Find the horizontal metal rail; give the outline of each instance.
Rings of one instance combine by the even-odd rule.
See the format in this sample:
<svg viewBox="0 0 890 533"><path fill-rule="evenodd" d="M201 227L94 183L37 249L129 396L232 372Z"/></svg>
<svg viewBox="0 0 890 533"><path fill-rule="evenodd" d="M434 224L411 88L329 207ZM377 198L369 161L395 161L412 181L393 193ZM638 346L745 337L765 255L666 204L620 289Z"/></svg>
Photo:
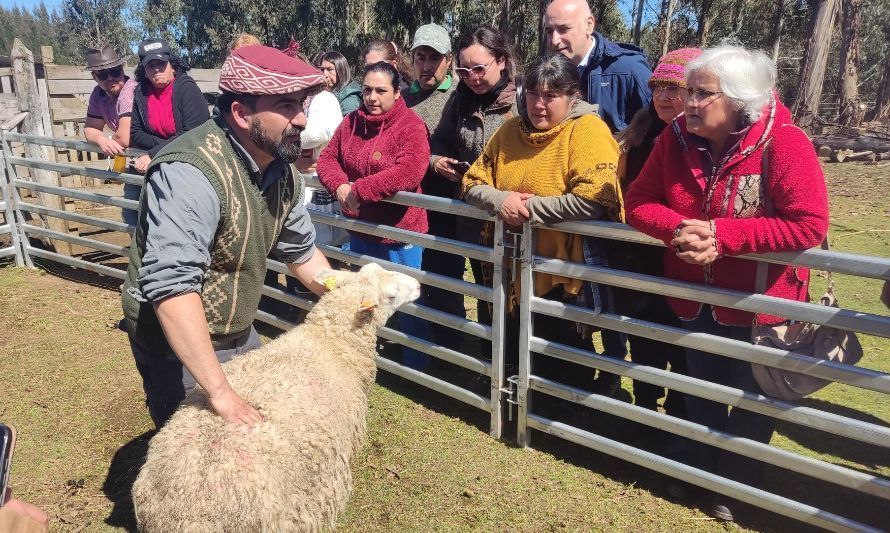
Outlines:
<svg viewBox="0 0 890 533"><path fill-rule="evenodd" d="M483 246L426 234L421 234L413 231L387 226L382 226L328 213L323 213L316 211L311 211L310 216L313 222L318 221L322 223L356 232L389 239L421 246L460 256L491 262L493 249Z"/></svg>
<svg viewBox="0 0 890 533"><path fill-rule="evenodd" d="M41 184L18 178L13 181L13 186L21 188L66 197L95 202L122 208L134 210L138 210L139 206L139 202L134 200L130 200L120 197L97 193L92 193L63 187Z"/></svg>
<svg viewBox="0 0 890 533"><path fill-rule="evenodd" d="M46 137L34 135L9 132L4 132L4 138L8 141L27 143L79 151L98 153L102 153L98 145L90 142ZM147 153L145 151L133 148L127 148L124 154L129 157L138 157Z"/></svg>
<svg viewBox="0 0 890 533"><path fill-rule="evenodd" d="M491 288L415 269L370 256L342 250L328 245L318 245L319 249L328 257L352 264L361 265L373 262L379 264L387 269L406 274L416 279L423 284L436 287L479 299L490 303L493 297Z"/></svg>
<svg viewBox="0 0 890 533"><path fill-rule="evenodd" d="M11 228L9 224L5 224L1 226L0 227L0 234L6 234L11 233Z"/></svg>
<svg viewBox="0 0 890 533"><path fill-rule="evenodd" d="M0 249L0 258L4 258L12 256L16 255L15 254L15 248L13 247L8 247Z"/></svg>
<svg viewBox="0 0 890 533"><path fill-rule="evenodd" d="M534 271L548 273L677 298L696 301L722 307L727 307L755 313L763 313L800 321L829 325L841 329L860 332L883 337L890 337L890 317L807 303L759 294L753 294L712 286L708 286L648 275L591 266L544 257L534 256Z"/></svg>
<svg viewBox="0 0 890 533"><path fill-rule="evenodd" d="M429 375L400 365L390 360L377 356L376 361L378 368L435 391L486 412L492 411L490 399Z"/></svg>
<svg viewBox="0 0 890 533"><path fill-rule="evenodd" d="M32 256L61 263L66 265L91 271L122 280L126 278L126 271L117 269L104 265L90 262L34 247L30 246L26 246L26 252Z"/></svg>
<svg viewBox="0 0 890 533"><path fill-rule="evenodd" d="M81 237L57 231L28 224L22 224L22 227L27 235L35 235L79 245L122 257L129 256L129 247L125 247L91 239Z"/></svg>
<svg viewBox="0 0 890 533"><path fill-rule="evenodd" d="M596 354L537 337L531 337L530 342L531 351L611 373L650 383L720 403L734 406L778 419L890 449L890 428L794 404L684 375Z"/></svg>
<svg viewBox="0 0 890 533"><path fill-rule="evenodd" d="M529 389L558 397L603 412L711 445L761 461L881 498L890 499L890 480L790 452L754 440L743 438L696 423L670 416L611 398L564 385L539 376L530 376Z"/></svg>
<svg viewBox="0 0 890 533"><path fill-rule="evenodd" d="M122 222L118 222L113 220L90 216L75 212L63 211L46 207L39 205L26 202L19 203L19 210L42 215L55 217L69 221L96 227L112 231L131 233L135 230L135 227Z"/></svg>
<svg viewBox="0 0 890 533"><path fill-rule="evenodd" d="M385 327L378 328L378 336L453 364L482 375L491 377L491 364L487 362L421 339L411 336L391 328Z"/></svg>
<svg viewBox="0 0 890 533"><path fill-rule="evenodd" d="M863 532L877 532L881 530L862 523L848 519L812 506L755 488L616 441L551 420L535 415L528 415L528 427L541 431L623 460L733 498L831 531L842 532L854 531Z"/></svg>
<svg viewBox="0 0 890 533"><path fill-rule="evenodd" d="M398 192L392 196L383 200L384 202L413 207L418 207L434 211L481 220L493 220L493 217L481 209L461 201L408 192ZM304 176L305 184L311 187L326 190L316 176Z"/></svg>
<svg viewBox="0 0 890 533"><path fill-rule="evenodd" d="M890 280L890 258L853 254L831 250L813 249L789 252L776 252L756 254L745 254L736 257L778 264L800 266L850 275L880 279ZM603 221L572 221L545 226L548 228L571 233L620 241L664 247L662 241L644 234L625 224Z"/></svg>
<svg viewBox="0 0 890 533"><path fill-rule="evenodd" d="M109 180L117 182L138 185L142 185L144 181L143 177L138 175L86 167L79 165L36 160L18 157L9 157L8 160L11 164L29 168L40 169L64 173L65 172L73 174L85 176L102 180Z"/></svg>
<svg viewBox="0 0 890 533"><path fill-rule="evenodd" d="M401 306L398 311L438 324L487 340L491 340L491 327L468 320L455 315L413 303L408 303ZM283 302L309 311L313 305L311 301L272 287L264 286L262 294Z"/></svg>
<svg viewBox="0 0 890 533"><path fill-rule="evenodd" d="M817 359L796 353L705 333L687 331L683 329L609 313L594 315L587 309L581 307L541 298L533 297L531 301L531 311L538 313L651 339L679 346L708 352L750 362L789 370L869 390L890 394L890 374L861 367Z"/></svg>

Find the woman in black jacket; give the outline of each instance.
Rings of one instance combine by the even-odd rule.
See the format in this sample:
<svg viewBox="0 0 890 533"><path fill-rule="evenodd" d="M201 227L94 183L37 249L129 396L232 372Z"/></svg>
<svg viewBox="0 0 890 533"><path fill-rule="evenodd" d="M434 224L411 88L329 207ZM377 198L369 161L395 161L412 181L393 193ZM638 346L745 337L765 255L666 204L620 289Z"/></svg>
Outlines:
<svg viewBox="0 0 890 533"><path fill-rule="evenodd" d="M167 43L162 39L148 39L139 44L140 63L135 74L138 85L135 91L133 113L131 125L131 147L146 150L149 154L139 158L134 165L137 171L144 173L152 159L163 146L179 135L198 126L209 119L208 105L200 89L192 78L186 73L188 66L178 57L171 52Z"/></svg>

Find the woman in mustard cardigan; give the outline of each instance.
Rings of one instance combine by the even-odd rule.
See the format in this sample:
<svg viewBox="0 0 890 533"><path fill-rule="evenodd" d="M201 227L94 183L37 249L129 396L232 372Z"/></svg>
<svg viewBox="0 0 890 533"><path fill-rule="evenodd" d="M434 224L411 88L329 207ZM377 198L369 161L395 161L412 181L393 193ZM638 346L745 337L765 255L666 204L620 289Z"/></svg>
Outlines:
<svg viewBox="0 0 890 533"><path fill-rule="evenodd" d="M597 115L594 107L580 99L579 76L575 65L560 54L537 61L527 72L524 82L524 114L506 121L491 139L480 156L463 177L463 193L466 201L502 218L508 226L518 226L528 221L535 225L585 219L606 219L622 222L621 195L617 178L618 148L607 125ZM582 281L536 272L534 279L534 296L586 306L599 296L584 288ZM584 238L580 236L551 230L539 229L535 254L585 264ZM534 356L532 363L533 374L589 390L593 381L593 370L543 356ZM534 334L554 341L589 350L593 347L590 338L582 338L575 323L543 315L535 315ZM506 353L508 366L517 362L518 347L514 345L519 336L508 331ZM513 286L507 307L513 319L508 321L508 327L517 327L516 310L518 287ZM492 231L483 231L483 245L492 243ZM557 407L553 402L541 403L540 407Z"/></svg>

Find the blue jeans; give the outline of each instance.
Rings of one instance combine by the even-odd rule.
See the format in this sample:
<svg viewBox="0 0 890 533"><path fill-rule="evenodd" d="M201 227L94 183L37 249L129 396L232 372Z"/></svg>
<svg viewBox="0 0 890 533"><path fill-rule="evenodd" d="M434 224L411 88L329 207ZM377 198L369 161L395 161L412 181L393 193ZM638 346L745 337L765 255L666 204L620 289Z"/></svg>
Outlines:
<svg viewBox="0 0 890 533"><path fill-rule="evenodd" d="M769 443L777 422L771 417L687 394L686 399L688 420L722 431L763 443ZM707 352L685 348L689 376L759 394L763 393L753 375L750 363ZM750 485L756 485L762 477L763 464L756 460L691 440L684 455L692 465L713 473ZM683 322L683 330L708 333L737 340L750 341L752 327L721 325L713 319L711 306L703 305L698 317L691 321Z"/></svg>
<svg viewBox="0 0 890 533"><path fill-rule="evenodd" d="M394 243L390 244L376 242L350 235L349 249L353 252L383 259L412 268L421 269L424 248L411 244ZM429 340L428 323L422 319L402 313L396 313L399 330L405 334L425 340ZM430 365L430 357L426 354L410 348L402 347L403 365L421 371ZM415 303L422 303L422 298Z"/></svg>
<svg viewBox="0 0 890 533"><path fill-rule="evenodd" d="M133 184L125 183L123 189L123 197L126 199L139 201L142 189L141 186ZM122 219L124 223L135 226L138 222L138 210L122 209Z"/></svg>

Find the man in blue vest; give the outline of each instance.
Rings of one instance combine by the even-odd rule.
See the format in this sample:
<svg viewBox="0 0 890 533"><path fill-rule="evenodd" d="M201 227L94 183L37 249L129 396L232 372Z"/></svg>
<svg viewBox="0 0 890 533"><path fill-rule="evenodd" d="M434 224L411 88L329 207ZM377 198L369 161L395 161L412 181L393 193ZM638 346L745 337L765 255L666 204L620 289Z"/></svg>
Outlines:
<svg viewBox="0 0 890 533"><path fill-rule="evenodd" d="M577 64L581 78L581 89L584 100L597 106L599 115L607 123L614 134L623 130L629 123L637 111L647 107L651 100L651 92L648 86L651 70L645 55L641 49L632 45L612 42L595 30L595 21L586 0L554 0L548 6L542 20L549 48L553 52L562 54Z"/></svg>

